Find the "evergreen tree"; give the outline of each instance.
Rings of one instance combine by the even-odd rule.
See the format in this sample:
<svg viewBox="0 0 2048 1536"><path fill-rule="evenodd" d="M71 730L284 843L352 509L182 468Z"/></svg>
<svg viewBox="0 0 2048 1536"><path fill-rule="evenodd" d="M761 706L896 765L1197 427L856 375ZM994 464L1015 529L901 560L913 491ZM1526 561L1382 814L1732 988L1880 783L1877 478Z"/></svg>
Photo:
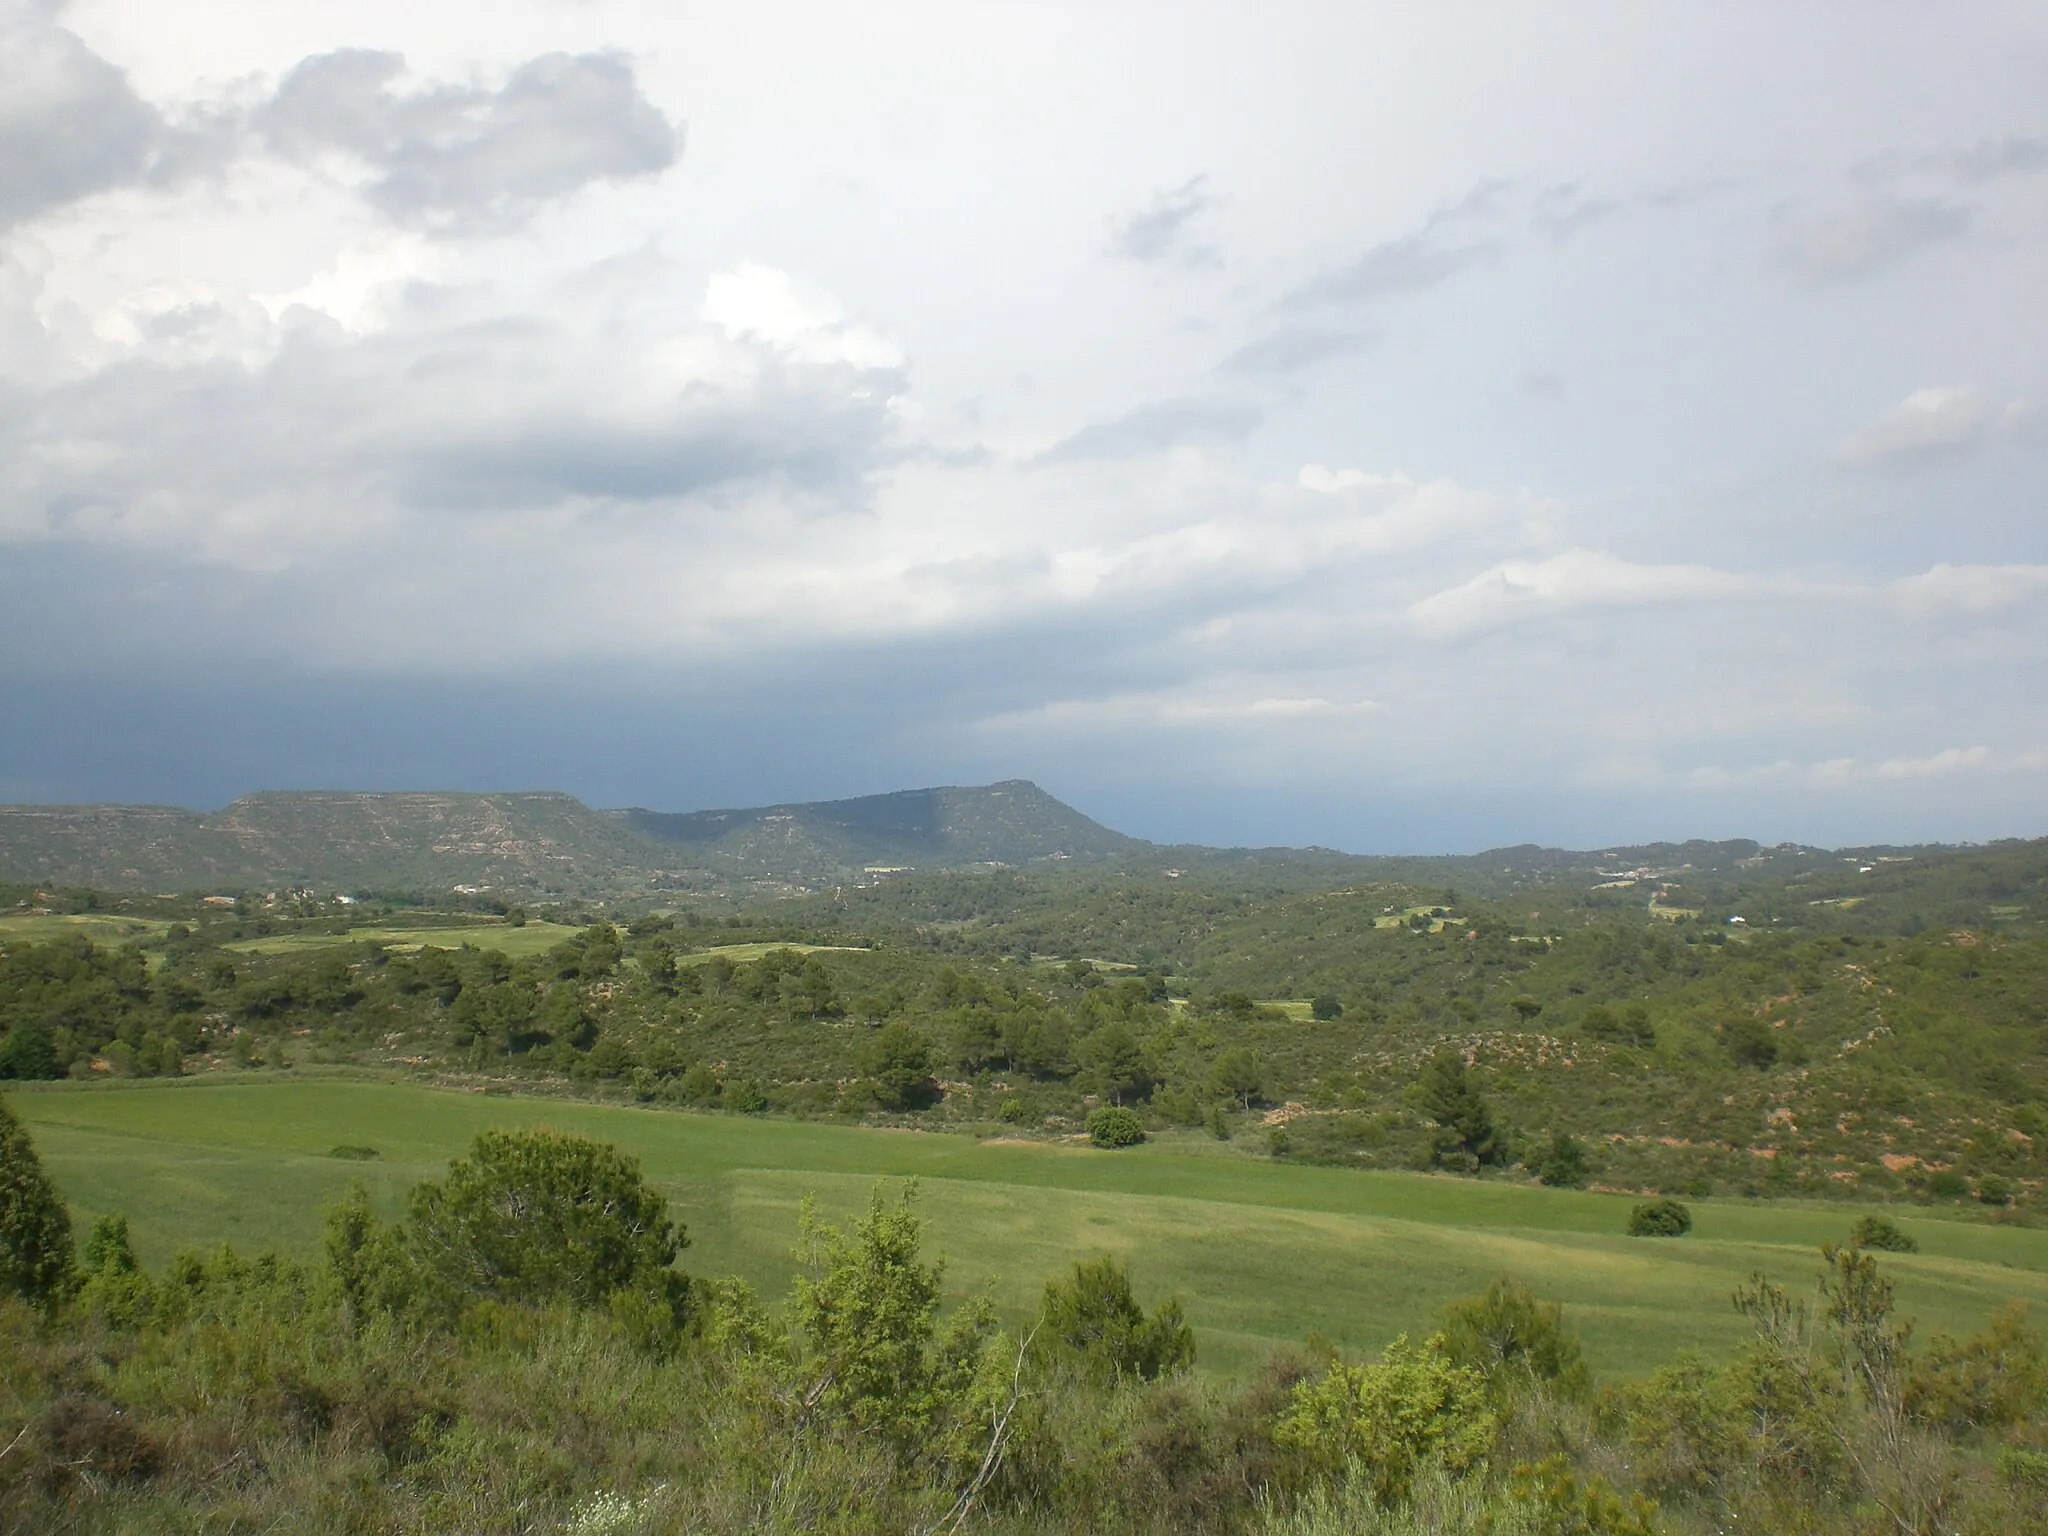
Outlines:
<svg viewBox="0 0 2048 1536"><path fill-rule="evenodd" d="M44 1171L26 1131L4 1102L0 1100L0 1295L17 1295L46 1304L60 1294L72 1271L73 1242L69 1214Z"/></svg>
<svg viewBox="0 0 2048 1536"><path fill-rule="evenodd" d="M1504 1142L1494 1123L1488 1103L1458 1052L1447 1047L1434 1055L1419 1084L1421 1109L1437 1125L1431 1141L1433 1161L1440 1165L1485 1166L1502 1164L1507 1160Z"/></svg>

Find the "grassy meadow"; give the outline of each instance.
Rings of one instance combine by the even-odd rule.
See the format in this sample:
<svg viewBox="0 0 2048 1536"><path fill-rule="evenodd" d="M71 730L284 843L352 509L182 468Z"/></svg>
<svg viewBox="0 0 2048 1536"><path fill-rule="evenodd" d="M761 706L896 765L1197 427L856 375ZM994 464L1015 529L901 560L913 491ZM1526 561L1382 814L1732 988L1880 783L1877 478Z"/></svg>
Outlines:
<svg viewBox="0 0 2048 1536"><path fill-rule="evenodd" d="M99 945L114 946L160 936L168 929L168 921L109 914L8 913L0 916L0 940L10 939L28 943L42 943L82 935Z"/></svg>
<svg viewBox="0 0 2048 1536"><path fill-rule="evenodd" d="M312 1248L324 1206L360 1175L389 1209L486 1127L545 1124L615 1142L638 1156L693 1237L684 1263L699 1273L738 1273L775 1292L786 1282L800 1201L813 1194L827 1214L849 1214L878 1179L919 1178L932 1246L950 1256L949 1283L956 1293L987 1286L1008 1313L1033 1307L1042 1281L1075 1258L1108 1252L1128 1259L1142 1295L1179 1294L1198 1332L1205 1366L1229 1372L1314 1331L1342 1344L1376 1348L1398 1332L1425 1329L1437 1307L1507 1271L1565 1303L1599 1372L1640 1375L1690 1345L1714 1350L1745 1335L1728 1296L1753 1269L1804 1290L1821 1241L1845 1237L1857 1206L1698 1201L1694 1235L1677 1241L1623 1237L1630 1198L1506 1183L1284 1165L1191 1137L1112 1154L1081 1145L1018 1142L444 1090L396 1082L266 1075L229 1080L46 1086L9 1097L79 1221L116 1209L129 1215L144 1262L161 1263L179 1245ZM2048 1312L2048 1232L1912 1213L1900 1217L1924 1251L1885 1259L1921 1335L1973 1331L2012 1297ZM337 1145L371 1145L380 1157L363 1163L329 1155Z"/></svg>
<svg viewBox="0 0 2048 1536"><path fill-rule="evenodd" d="M537 956L582 930L570 926L542 921L531 921L519 926L501 923L426 927L395 925L364 925L337 932L307 929L226 944L223 948L242 953L268 955L292 955L340 945L381 942L403 950L430 947L457 949L466 944L520 958Z"/></svg>

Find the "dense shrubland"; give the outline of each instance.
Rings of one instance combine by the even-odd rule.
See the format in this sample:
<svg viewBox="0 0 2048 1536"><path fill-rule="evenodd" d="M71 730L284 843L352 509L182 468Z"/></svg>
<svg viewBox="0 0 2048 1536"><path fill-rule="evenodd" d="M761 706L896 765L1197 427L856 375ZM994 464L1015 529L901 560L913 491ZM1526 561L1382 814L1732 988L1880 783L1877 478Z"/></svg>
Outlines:
<svg viewBox="0 0 2048 1536"><path fill-rule="evenodd" d="M1046 1531L1447 1532L1635 1536L1654 1531L2033 1532L2048 1530L2048 1353L2023 1314L2009 1310L1978 1336L1914 1347L1876 1256L1860 1244L1822 1250L1818 1285L1800 1296L1759 1274L1733 1299L1753 1324L1750 1344L1726 1359L1681 1358L1643 1381L1602 1385L1589 1376L1567 1313L1507 1278L1445 1311L1435 1331L1356 1358L1311 1340L1234 1381L1193 1373L1197 1342L1170 1298L1147 1309L1116 1262L1088 1259L1048 1281L1037 1315L1004 1320L979 1298L946 1308L910 1190L880 1190L848 1228L803 1220L798 1279L779 1302L687 1269L688 1245L632 1162L608 1146L546 1132L489 1133L387 1222L355 1195L328 1211L325 1251L314 1263L222 1249L142 1270L118 1217L103 1218L77 1249L21 1128L0 1108L0 1525L46 1531Z"/></svg>

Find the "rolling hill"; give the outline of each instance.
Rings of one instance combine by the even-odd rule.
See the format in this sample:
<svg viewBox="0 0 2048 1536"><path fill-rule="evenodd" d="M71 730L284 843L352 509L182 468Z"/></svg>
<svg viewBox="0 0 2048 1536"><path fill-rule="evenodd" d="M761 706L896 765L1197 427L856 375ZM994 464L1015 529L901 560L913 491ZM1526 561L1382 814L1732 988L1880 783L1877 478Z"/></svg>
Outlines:
<svg viewBox="0 0 2048 1536"><path fill-rule="evenodd" d="M1027 781L922 789L837 801L683 813L594 809L566 793L272 792L247 795L212 815L163 806L0 806L0 879L111 890L181 891L298 888L350 891L486 892L505 899L585 898L657 891L717 896L774 895L821 885L862 882L885 872L1058 862L1088 863L1142 855L1153 846L1107 829Z"/></svg>

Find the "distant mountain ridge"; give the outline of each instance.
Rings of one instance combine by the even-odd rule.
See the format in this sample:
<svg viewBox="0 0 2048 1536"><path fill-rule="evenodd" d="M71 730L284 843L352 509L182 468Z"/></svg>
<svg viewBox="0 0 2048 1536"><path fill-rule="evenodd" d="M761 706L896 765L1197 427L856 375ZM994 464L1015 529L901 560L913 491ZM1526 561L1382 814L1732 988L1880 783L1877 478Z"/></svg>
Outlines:
<svg viewBox="0 0 2048 1536"><path fill-rule="evenodd" d="M1038 869L1094 867L1155 876L1199 871L1244 885L1326 889L1377 880L1495 894L1560 879L1675 868L1717 874L1767 864L1780 872L1833 865L1847 852L1740 840L1661 843L1578 852L1526 844L1463 856L1367 856L1320 848L1229 848L1156 844L1106 827L1024 779L979 786L940 786L838 800L686 812L594 809L568 793L278 791L250 794L211 814L159 805L0 805L0 881L159 892L278 890L414 892L431 897L461 892L523 902L631 897L752 899L870 883L903 872L938 872L990 865Z"/></svg>
<svg viewBox="0 0 2048 1536"><path fill-rule="evenodd" d="M768 869L792 873L836 867L849 869L942 868L978 863L1022 864L1045 859L1099 860L1132 853L1152 845L1106 828L1025 780L1009 780L986 786L924 788L842 800L684 813L664 813L635 808L616 813L628 827L679 847L708 850Z"/></svg>
<svg viewBox="0 0 2048 1536"><path fill-rule="evenodd" d="M613 895L656 890L713 895L769 894L856 880L899 869L938 870L977 864L1023 865L1048 860L1090 862L1137 854L1153 846L1103 827L1026 780L984 786L927 788L844 800L684 813L593 809L567 793L377 792L292 791L253 793L212 814L158 806L0 806L0 878L34 883L159 891L270 889L468 891L519 899Z"/></svg>

